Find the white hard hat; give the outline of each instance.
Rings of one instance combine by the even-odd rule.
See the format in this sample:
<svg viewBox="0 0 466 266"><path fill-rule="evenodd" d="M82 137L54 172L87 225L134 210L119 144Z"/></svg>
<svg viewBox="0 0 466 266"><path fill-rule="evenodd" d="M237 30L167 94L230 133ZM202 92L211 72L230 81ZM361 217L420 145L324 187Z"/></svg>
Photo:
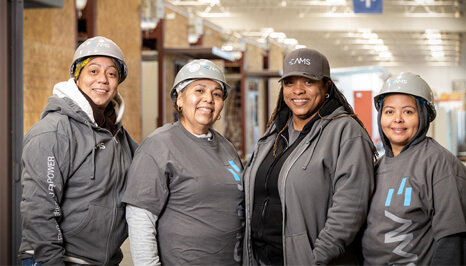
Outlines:
<svg viewBox="0 0 466 266"><path fill-rule="evenodd" d="M434 98L433 93L429 85L419 75L408 72L402 72L398 74L393 76L385 81L382 88L378 94L374 98L375 107L379 112L382 105L382 99L389 94L399 93L411 95L422 99L425 104L427 105L431 112L430 121L434 120L436 116L436 112L434 102Z"/></svg>
<svg viewBox="0 0 466 266"><path fill-rule="evenodd" d="M224 75L220 68L211 61L204 59L197 59L199 60L194 60L185 65L180 69L175 78L174 84L170 92L170 96L172 100L176 103L178 95L176 88L179 84L185 81L193 79L211 79L221 83L224 91L223 98L224 101L227 97L231 87L227 83Z"/></svg>
<svg viewBox="0 0 466 266"><path fill-rule="evenodd" d="M70 67L70 75L73 79L77 63L79 63L82 59L95 56L105 56L113 58L117 60L121 66L121 78L119 79L119 83L123 82L127 76L128 70L124 58L124 56L120 48L111 40L107 38L100 36L96 36L98 37L89 38L78 47L75 52L72 63Z"/></svg>

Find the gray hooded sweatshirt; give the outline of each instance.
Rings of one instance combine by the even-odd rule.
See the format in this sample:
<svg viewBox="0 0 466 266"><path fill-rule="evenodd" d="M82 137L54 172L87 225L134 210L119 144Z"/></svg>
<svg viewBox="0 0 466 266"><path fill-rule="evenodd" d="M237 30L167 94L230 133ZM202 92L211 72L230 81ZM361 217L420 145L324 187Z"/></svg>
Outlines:
<svg viewBox="0 0 466 266"><path fill-rule="evenodd" d="M372 145L369 136L357 122L352 117L344 117L332 120L320 119L316 121L311 130L292 152L284 163L279 174L278 187L281 201L283 218L283 252L285 265L308 265L325 264L346 265L357 264L357 253L353 241L365 221L370 197L374 186L373 177L373 154L371 149ZM252 253L251 232L251 217L253 205L255 179L259 166L273 146L277 134L273 123L270 128L258 142L255 148L254 155L244 172L246 209L246 222L244 260L245 265L253 265L258 264ZM325 118L336 117L347 113L342 106Z"/></svg>
<svg viewBox="0 0 466 266"><path fill-rule="evenodd" d="M382 130L381 123L382 111L378 115L378 122L379 130L386 154L380 158L376 165L375 171L376 179L376 188L371 200L367 221L367 227L362 238L362 248L365 265L464 265L466 256L466 200L464 196L466 191L466 167L450 152L433 139L426 136L429 128L429 110L420 100L416 99L419 115L419 128L415 136L408 142L397 156L393 155L390 142Z"/></svg>
<svg viewBox="0 0 466 266"><path fill-rule="evenodd" d="M83 260L88 263L102 265L119 263L122 258L120 246L127 237L124 207L121 198L126 186L126 175L137 145L120 123L124 110L124 102L119 94L112 100L117 116L117 132L114 136L108 129L99 128L95 123L91 107L77 87L74 81L70 80L56 84L47 106L41 116L41 120L32 127L25 136L22 161L23 167L22 179L23 193L20 207L23 224L22 241L19 252L20 259L34 257L36 261L49 265L63 265L65 261Z"/></svg>

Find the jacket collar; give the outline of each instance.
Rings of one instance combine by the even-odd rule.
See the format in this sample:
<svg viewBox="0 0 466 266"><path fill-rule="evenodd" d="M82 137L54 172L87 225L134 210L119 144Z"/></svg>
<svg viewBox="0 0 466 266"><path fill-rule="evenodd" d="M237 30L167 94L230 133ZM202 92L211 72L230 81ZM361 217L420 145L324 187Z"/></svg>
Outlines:
<svg viewBox="0 0 466 266"><path fill-rule="evenodd" d="M278 133L279 129L283 128L287 122L289 117L291 114L291 110L285 105L283 109L278 113L276 118L264 135L261 139L267 138L269 136ZM340 115L347 113L346 112L339 102L334 99L330 98L328 102L324 105L320 111L321 117L331 118L336 117ZM309 133L313 126L316 121L320 120L320 117L317 115L307 123L304 127L302 133ZM322 125L326 125L329 121L325 121Z"/></svg>

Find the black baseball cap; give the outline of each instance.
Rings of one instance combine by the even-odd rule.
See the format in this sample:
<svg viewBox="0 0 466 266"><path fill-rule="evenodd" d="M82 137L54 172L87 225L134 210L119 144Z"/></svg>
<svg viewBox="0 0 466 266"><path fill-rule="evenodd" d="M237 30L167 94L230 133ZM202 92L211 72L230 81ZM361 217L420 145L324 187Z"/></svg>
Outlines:
<svg viewBox="0 0 466 266"><path fill-rule="evenodd" d="M327 59L324 55L317 51L312 49L306 48L302 48L294 50L285 56L283 64L283 74L279 82L288 77L293 76L300 76L315 80L320 80L324 77L330 78L330 70L329 63Z"/></svg>

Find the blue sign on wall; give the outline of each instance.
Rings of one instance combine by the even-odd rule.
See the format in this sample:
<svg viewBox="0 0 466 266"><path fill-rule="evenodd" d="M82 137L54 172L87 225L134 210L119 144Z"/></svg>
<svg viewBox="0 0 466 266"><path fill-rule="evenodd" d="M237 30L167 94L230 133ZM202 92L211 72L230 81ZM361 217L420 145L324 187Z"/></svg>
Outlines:
<svg viewBox="0 0 466 266"><path fill-rule="evenodd" d="M353 0L354 12L355 13L382 13L383 7L383 0Z"/></svg>

